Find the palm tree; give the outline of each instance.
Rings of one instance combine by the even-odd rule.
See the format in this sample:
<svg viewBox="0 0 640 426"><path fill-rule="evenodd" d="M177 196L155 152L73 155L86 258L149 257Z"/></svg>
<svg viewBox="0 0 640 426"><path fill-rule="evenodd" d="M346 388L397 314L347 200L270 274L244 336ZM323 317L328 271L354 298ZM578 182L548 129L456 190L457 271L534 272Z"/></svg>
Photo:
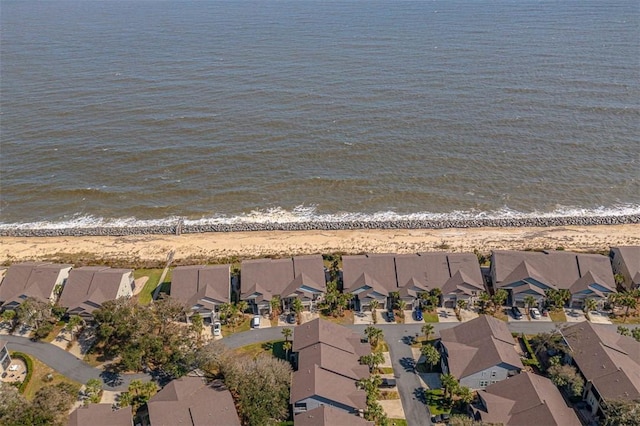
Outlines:
<svg viewBox="0 0 640 426"><path fill-rule="evenodd" d="M304 307L300 299L298 298L294 298L292 304L292 308L296 315L297 323L299 326L301 323L301 318L302 320L301 314L304 309Z"/></svg>
<svg viewBox="0 0 640 426"><path fill-rule="evenodd" d="M371 373L374 373L378 366L384 362L384 356L381 351L376 351L369 354L365 355L360 358L360 363L368 366Z"/></svg>
<svg viewBox="0 0 640 426"><path fill-rule="evenodd" d="M527 309L529 309L534 306L537 302L536 298L531 295L526 295L523 300Z"/></svg>
<svg viewBox="0 0 640 426"><path fill-rule="evenodd" d="M629 328L621 325L620 324L617 328L617 332L622 335L625 336L631 336L631 332Z"/></svg>
<svg viewBox="0 0 640 426"><path fill-rule="evenodd" d="M490 295L487 292L483 291L479 294L477 302L475 303L478 305L479 313L484 314L487 312L491 299Z"/></svg>
<svg viewBox="0 0 640 426"><path fill-rule="evenodd" d="M442 374L440 377L441 381L444 391L444 395L445 397L449 396L450 400L452 397L454 392L458 386L458 381L453 375L449 374Z"/></svg>
<svg viewBox="0 0 640 426"><path fill-rule="evenodd" d="M273 296L270 302L271 314L272 318L274 318L281 314L281 300L279 296Z"/></svg>
<svg viewBox="0 0 640 426"><path fill-rule="evenodd" d="M285 341L283 344L283 349L285 350L286 358L288 359L289 352L292 348L292 342L288 341Z"/></svg>
<svg viewBox="0 0 640 426"><path fill-rule="evenodd" d="M293 333L293 330L290 328L283 328L281 331L281 332L285 338L286 343L287 342L289 341L289 337L291 337Z"/></svg>
<svg viewBox="0 0 640 426"><path fill-rule="evenodd" d="M425 335L426 340L430 340L430 337L434 330L434 328L433 324L427 323L426 323L422 326L421 330Z"/></svg>
<svg viewBox="0 0 640 426"><path fill-rule="evenodd" d="M506 302L508 298L508 294L507 290L503 289L497 289L492 298L492 300L496 308L503 306Z"/></svg>
<svg viewBox="0 0 640 426"><path fill-rule="evenodd" d="M369 304L370 310L371 308L372 320L373 324L377 324L377 313L376 309L378 308L379 304L379 302L378 301L374 299Z"/></svg>
<svg viewBox="0 0 640 426"><path fill-rule="evenodd" d="M474 397L473 391L468 387L466 386L458 386L457 389L456 395L460 398L460 402L464 405L471 403L473 401Z"/></svg>
<svg viewBox="0 0 640 426"><path fill-rule="evenodd" d="M628 316L629 312L629 311L632 307L634 310L637 306L637 300L632 295L626 294L622 297L621 296L620 305L625 308L624 318L623 322L625 322Z"/></svg>
<svg viewBox="0 0 640 426"><path fill-rule="evenodd" d="M247 304L249 303L243 300L238 302L236 304L240 313L244 314L247 310L249 305Z"/></svg>
<svg viewBox="0 0 640 426"><path fill-rule="evenodd" d="M585 312L587 319L591 320L590 319L590 313L591 311L595 311L597 308L597 303L594 299L590 298L586 298L584 304Z"/></svg>
<svg viewBox="0 0 640 426"><path fill-rule="evenodd" d="M457 300L456 305L458 309L458 311L460 311L467 308L468 302L465 300Z"/></svg>
<svg viewBox="0 0 640 426"><path fill-rule="evenodd" d="M421 350L421 355L425 357L425 363L429 365L430 371L433 369L433 366L437 365L440 361L441 356L438 350L432 345L424 345Z"/></svg>
<svg viewBox="0 0 640 426"><path fill-rule="evenodd" d="M399 312L399 316L402 318L404 318L404 311L406 308L407 303L404 300L400 299L399 299L397 303L397 305Z"/></svg>
<svg viewBox="0 0 640 426"><path fill-rule="evenodd" d="M375 327L369 326L364 330L365 334L367 337L372 348L376 348L377 347L379 342L383 337L383 331L380 329Z"/></svg>

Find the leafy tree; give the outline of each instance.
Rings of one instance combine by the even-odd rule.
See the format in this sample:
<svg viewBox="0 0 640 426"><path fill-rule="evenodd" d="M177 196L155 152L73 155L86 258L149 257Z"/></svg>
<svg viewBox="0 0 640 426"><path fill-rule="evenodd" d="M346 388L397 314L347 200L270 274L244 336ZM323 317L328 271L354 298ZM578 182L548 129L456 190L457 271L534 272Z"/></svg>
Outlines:
<svg viewBox="0 0 640 426"><path fill-rule="evenodd" d="M421 353L425 358L425 362L429 367L430 371L432 371L433 367L439 363L441 356L439 351L432 345L426 345L421 348Z"/></svg>
<svg viewBox="0 0 640 426"><path fill-rule="evenodd" d="M23 324L37 329L46 323L51 321L53 317L52 314L52 307L50 303L41 300L33 297L27 297L18 307L16 310L16 316L15 318L18 324Z"/></svg>
<svg viewBox="0 0 640 426"><path fill-rule="evenodd" d="M430 340L430 337L434 330L434 326L433 325L429 323L425 323L422 327L421 329L422 333L424 333L426 340Z"/></svg>
<svg viewBox="0 0 640 426"><path fill-rule="evenodd" d="M75 334L79 327L82 327L85 323L84 319L78 315L73 315L71 316L70 316L65 328L71 335L72 340L75 340L77 336Z"/></svg>
<svg viewBox="0 0 640 426"><path fill-rule="evenodd" d="M640 342L640 328L634 328L632 331L632 336L636 341Z"/></svg>
<svg viewBox="0 0 640 426"><path fill-rule="evenodd" d="M625 336L631 336L631 332L629 328L621 325L620 324L617 328L617 332L622 335Z"/></svg>
<svg viewBox="0 0 640 426"><path fill-rule="evenodd" d="M581 396L584 388L584 381L580 375L577 372L576 368L570 365L552 365L547 371L549 377L556 386L563 387L573 396Z"/></svg>
<svg viewBox="0 0 640 426"><path fill-rule="evenodd" d="M285 341L288 342L293 333L293 329L289 328L286 327L282 329L281 332L285 338Z"/></svg>
<svg viewBox="0 0 640 426"><path fill-rule="evenodd" d="M133 412L135 412L142 406L148 402L148 400L158 391L157 385L153 382L143 382L140 380L133 380L129 385L127 391L121 394L119 402L120 408L131 404Z"/></svg>
<svg viewBox="0 0 640 426"><path fill-rule="evenodd" d="M483 291L480 293L476 302L477 307L480 314L488 314L491 307L491 298L490 296L487 292Z"/></svg>
<svg viewBox="0 0 640 426"><path fill-rule="evenodd" d="M614 275L614 278L616 285L617 288L624 289L625 279L624 275L620 273L618 273Z"/></svg>
<svg viewBox="0 0 640 426"><path fill-rule="evenodd" d="M264 425L277 423L286 419L289 411L289 391L291 367L287 362L267 356L248 357L226 356L220 366L225 383L234 397L244 424L257 425Z"/></svg>
<svg viewBox="0 0 640 426"><path fill-rule="evenodd" d="M383 337L383 331L380 329L375 327L369 326L365 328L364 332L372 348L376 349L379 343L379 342Z"/></svg>
<svg viewBox="0 0 640 426"><path fill-rule="evenodd" d="M196 336L197 343L199 344L201 343L202 335L204 328L204 321L201 315L196 312L190 318L191 325L190 326L192 331Z"/></svg>
<svg viewBox="0 0 640 426"><path fill-rule="evenodd" d="M1 316L3 322L4 321L13 322L16 317L16 311L9 309L8 309L4 311Z"/></svg>
<svg viewBox="0 0 640 426"><path fill-rule="evenodd" d="M242 300L236 303L236 305L240 313L243 314L248 310L249 306L248 302Z"/></svg>
<svg viewBox="0 0 640 426"><path fill-rule="evenodd" d="M459 299L461 300L457 300L456 305L458 309L458 311L462 310L467 308L468 304L469 303L465 300Z"/></svg>
<svg viewBox="0 0 640 426"><path fill-rule="evenodd" d="M640 426L640 400L631 401L623 400L608 400L604 408L604 419L601 424L604 426Z"/></svg>
<svg viewBox="0 0 640 426"><path fill-rule="evenodd" d="M563 345L562 338L560 334L556 333L539 333L530 340L533 344L533 348L536 355L540 355L547 351L555 351L566 350L566 346Z"/></svg>

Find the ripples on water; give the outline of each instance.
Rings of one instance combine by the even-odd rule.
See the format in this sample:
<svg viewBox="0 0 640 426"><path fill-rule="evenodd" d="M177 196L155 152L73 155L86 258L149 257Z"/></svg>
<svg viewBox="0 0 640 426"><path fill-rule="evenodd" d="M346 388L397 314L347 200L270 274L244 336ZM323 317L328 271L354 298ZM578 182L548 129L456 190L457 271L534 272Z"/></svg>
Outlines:
<svg viewBox="0 0 640 426"><path fill-rule="evenodd" d="M261 220L293 217L300 220L343 215L431 215L590 214L640 211L640 119L638 70L640 14L635 1L437 1L429 2L301 1L162 2L97 0L45 2L1 1L2 177L1 220L4 224L53 222L79 223L129 218L156 220L175 217Z"/></svg>

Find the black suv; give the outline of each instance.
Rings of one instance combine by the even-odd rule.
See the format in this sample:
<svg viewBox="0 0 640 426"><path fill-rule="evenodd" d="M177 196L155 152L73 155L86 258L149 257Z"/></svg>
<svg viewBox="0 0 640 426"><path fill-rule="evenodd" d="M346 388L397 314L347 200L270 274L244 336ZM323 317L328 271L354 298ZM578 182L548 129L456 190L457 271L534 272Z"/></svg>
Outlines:
<svg viewBox="0 0 640 426"><path fill-rule="evenodd" d="M395 322L395 317L394 313L392 309L391 309L387 311L387 318L388 322Z"/></svg>
<svg viewBox="0 0 640 426"><path fill-rule="evenodd" d="M520 310L517 306L513 306L511 309L512 314L514 318L519 320L520 319L522 318L522 314Z"/></svg>

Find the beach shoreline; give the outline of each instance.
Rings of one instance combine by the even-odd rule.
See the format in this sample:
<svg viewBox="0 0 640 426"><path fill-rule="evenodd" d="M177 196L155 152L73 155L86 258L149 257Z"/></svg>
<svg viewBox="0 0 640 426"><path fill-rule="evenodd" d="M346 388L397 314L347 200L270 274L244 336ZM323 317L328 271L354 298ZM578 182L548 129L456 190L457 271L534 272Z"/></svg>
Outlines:
<svg viewBox="0 0 640 426"><path fill-rule="evenodd" d="M214 263L224 261L261 257L282 257L294 255L339 253L348 254L371 253L410 253L436 251L489 253L493 250L527 250L558 249L595 252L607 252L610 246L640 245L640 223L627 224L578 226L572 225L537 227L526 226L512 227L475 227L432 229L383 229L252 231L185 233L178 235L146 234L102 236L85 235L73 236L0 236L0 262L6 264L22 261L76 261L124 264L129 260L132 265L162 264L172 252L175 264Z"/></svg>

